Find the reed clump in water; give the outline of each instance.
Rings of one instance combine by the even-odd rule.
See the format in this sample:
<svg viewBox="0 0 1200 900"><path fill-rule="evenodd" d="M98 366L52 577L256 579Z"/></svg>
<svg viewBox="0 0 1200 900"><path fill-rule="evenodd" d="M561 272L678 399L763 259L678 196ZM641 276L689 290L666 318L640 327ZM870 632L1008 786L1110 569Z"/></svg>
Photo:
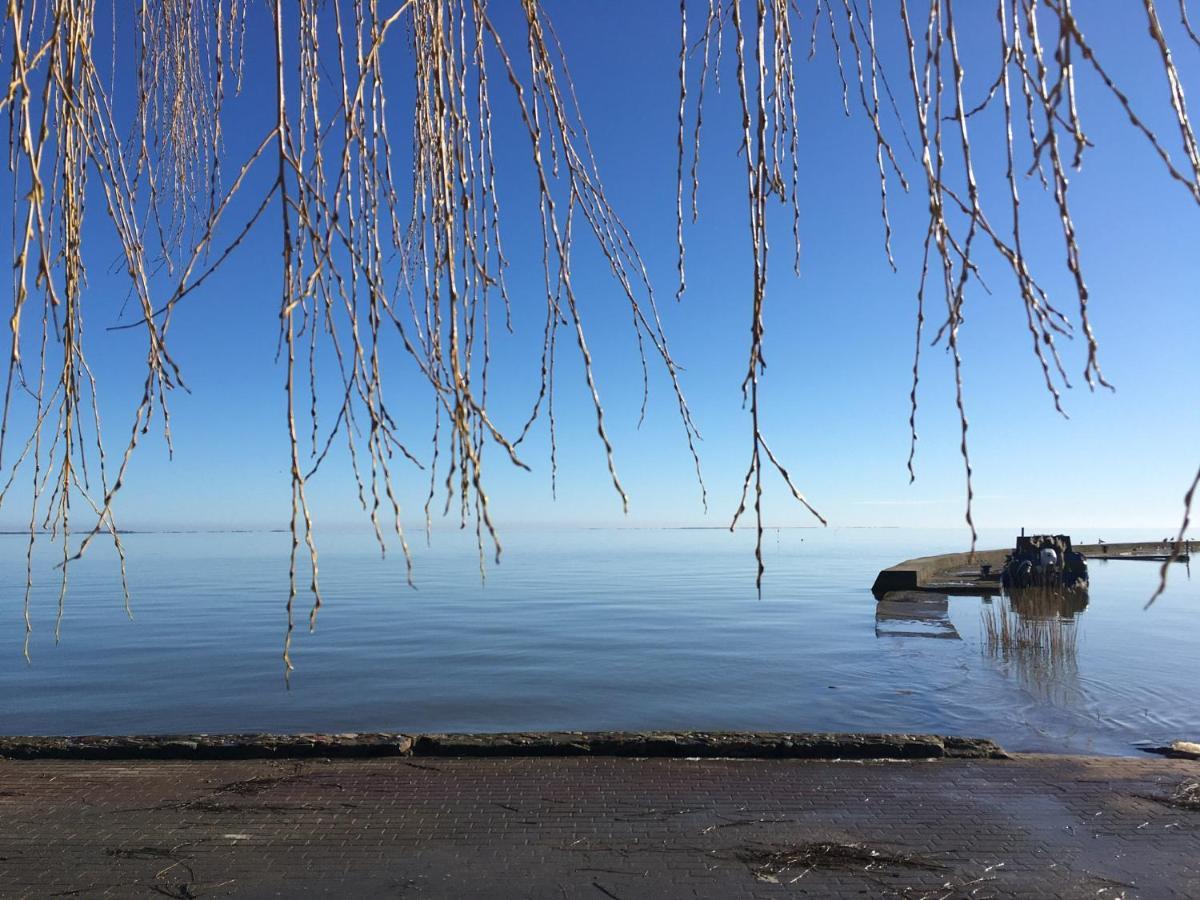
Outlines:
<svg viewBox="0 0 1200 900"><path fill-rule="evenodd" d="M1052 666L1077 655L1078 625L1074 619L1064 619L1057 616L1037 617L1019 613L1004 603L994 603L984 607L982 615L986 648L990 654L1007 659L1022 655L1034 661Z"/></svg>
<svg viewBox="0 0 1200 900"><path fill-rule="evenodd" d="M981 616L984 652L994 660L1013 666L1021 683L1048 695L1075 676L1077 671L1079 621L1077 614L1083 607L1076 598L1065 592L1032 587L982 605Z"/></svg>

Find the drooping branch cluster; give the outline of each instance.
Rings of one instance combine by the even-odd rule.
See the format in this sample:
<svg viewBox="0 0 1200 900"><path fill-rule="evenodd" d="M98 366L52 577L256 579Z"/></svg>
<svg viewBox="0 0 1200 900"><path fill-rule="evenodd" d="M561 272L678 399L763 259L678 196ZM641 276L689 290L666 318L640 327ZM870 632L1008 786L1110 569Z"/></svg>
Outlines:
<svg viewBox="0 0 1200 900"><path fill-rule="evenodd" d="M301 567L312 595L311 624L321 603L308 483L331 455L348 458L359 500L383 548L391 531L408 558L396 485L402 460L425 468L427 523L438 505L475 529L482 568L486 545L500 553L486 492L485 455L489 447L514 464L535 421L548 420L552 486L556 477L555 374L563 339L577 350L611 480L624 505L572 264L579 233L606 260L638 343L645 398L653 360L670 382L699 480L695 428L655 305L646 267L629 231L607 199L562 46L540 0L267 0L142 0L132 7L85 0L6 0L0 62L9 84L0 101L8 143L12 208L10 351L0 429L0 505L20 478L31 492L25 616L28 635L34 544L44 530L62 541L60 613L69 565L100 535L110 536L125 567L113 505L141 436L156 427L171 446L167 396L184 381L167 345L176 307L206 284L253 232L275 234L280 250L279 355L284 373L292 498L287 660ZM752 429L750 459L733 524L754 507L761 584L764 471L776 470L795 497L815 514L764 437L760 384L764 376L771 227L777 202L788 211L796 271L800 261L802 156L799 58L828 43L840 80L843 107L860 107L874 146L885 254L894 265L890 196L924 186L928 205L917 307L910 417L913 472L921 352L934 284L945 305L933 319L953 361L971 530L972 486L960 335L967 295L996 267L1010 277L1045 384L1057 408L1068 379L1057 341L1080 332L1086 344L1085 383L1106 386L1088 313L1089 297L1071 204L1069 175L1089 149L1076 87L1083 76L1100 86L1174 179L1200 203L1200 151L1172 44L1175 34L1200 47L1183 0L1166 26L1156 0L1141 0L1151 55L1163 76L1162 109L1144 112L1092 46L1069 0L988 0L993 54L968 57L964 45L979 43L979 3L957 0L816 0L803 10L796 0L680 0L676 296L686 293L686 220L698 218L704 109L732 70L748 228L750 342L742 389ZM147 367L117 466L106 461L94 373L86 352L87 253L94 231L107 229L124 271L129 311L117 327L141 334ZM535 187L545 288L529 300L508 290L501 199L507 181L493 126L501 114L519 129ZM513 304L531 302L544 321L539 388L522 428L496 422L488 409L492 338L511 325ZM273 77L274 108L247 156L229 162L222 122L243 81L249 43ZM1032 271L1026 209L1033 196L1056 218L1079 311L1075 324ZM431 424L428 453L406 445L399 426L415 419ZM427 390L428 405L388 387L404 368ZM1178 128L1169 138L1151 127L1165 112ZM976 174L998 157L1005 171Z"/></svg>
<svg viewBox="0 0 1200 900"><path fill-rule="evenodd" d="M991 248L1010 275L1021 300L1034 355L1056 408L1062 414L1060 387L1071 386L1054 339L1074 336L1074 326L1037 280L1029 262L1022 187L1033 175L1050 201L1060 225L1066 267L1075 286L1079 329L1087 345L1083 377L1089 387L1110 386L1100 368L1097 342L1089 318L1089 296L1069 193L1069 169L1081 167L1088 144L1077 102L1078 69L1092 70L1160 157L1169 172L1200 202L1200 160L1179 77L1166 45L1154 0L1142 0L1148 29L1156 45L1170 89L1171 110L1179 126L1188 166L1177 170L1165 148L1109 74L1085 36L1069 0L997 0L995 4L997 74L980 103L968 105L965 84L967 68L953 2L934 0L920 11L900 0L911 87L930 211L920 289L910 422L914 450L923 299L928 278L940 276L947 311L934 342L945 335L953 360L967 488L966 518L975 544L967 418L958 335L968 286L973 280L986 290L977 260L979 245ZM981 159L973 119L997 102L1001 106L1006 195L985 199L976 175ZM1186 7L1181 0L1178 8L1186 24ZM929 273L931 255L936 275Z"/></svg>
<svg viewBox="0 0 1200 900"><path fill-rule="evenodd" d="M245 0L141 0L132 34L136 55L136 170L148 183L147 208L163 247L176 248L184 239L183 230L190 225L195 227L213 214L221 179L221 121L227 91L239 92L244 71ZM117 45L114 37L109 92L119 98L115 83Z"/></svg>
<svg viewBox="0 0 1200 900"><path fill-rule="evenodd" d="M282 257L279 356L284 372L292 493L290 585L284 659L288 663L301 568L313 599L310 627L322 602L308 483L334 450L348 458L360 502L383 549L390 530L409 559L396 486L399 460L428 470L427 523L440 491L465 528L473 521L483 567L485 542L501 552L485 489L484 456L490 444L519 467L518 447L543 413L549 419L552 482L556 467L554 371L563 329L577 348L613 485L624 504L571 264L579 231L599 250L625 300L640 352L645 398L651 357L657 357L672 386L697 473L696 432L663 331L644 263L605 193L557 36L538 1L517 3L520 48L491 19L487 0L398 0L384 8L373 0L274 0L258 11L241 0L142 0L133 20L119 10L112 25L112 62L105 72L92 4L13 0L7 14L16 49L8 63L14 205L30 222L13 247L17 283L5 427L15 391L32 396L36 407L24 452L11 468L10 483L31 459L34 479L28 585L32 585L32 546L47 523L63 541L63 573L101 531L123 552L111 505L139 439L158 415L168 442L167 394L183 381L165 342L176 308L214 274L254 230L270 229L274 217ZM505 110L526 134L541 226L545 321L540 386L524 426L509 435L489 414L489 366L494 332L512 323L501 222L501 173L493 138L493 83L498 76ZM138 310L115 328L143 330L148 340L146 382L116 478L106 472L93 381L82 350L85 183L99 179ZM221 117L243 80L246 40L273 56L275 109L254 149L234 171L226 159ZM24 366L20 348L32 338L20 314L28 297L41 301L41 376ZM433 446L423 459L400 438L401 421L430 420ZM405 366L428 388L433 409L385 386ZM84 498L96 518L70 547L70 498ZM397 125L393 81L412 94L407 136ZM117 44L133 30L136 65L123 67ZM231 225L231 208L253 210ZM89 460L100 467L88 482Z"/></svg>
<svg viewBox="0 0 1200 900"><path fill-rule="evenodd" d="M732 42L742 125L741 154L747 180L748 220L753 263L749 292L751 316L749 365L744 387L751 419L752 453L734 526L742 514L753 482L759 580L762 574L762 454L780 472L792 493L814 513L766 445L760 422L759 381L765 369L763 312L769 269L768 214L775 201L791 210L795 266L799 266L800 218L797 190L801 170L795 62L802 15L809 15L809 57L816 54L819 37L827 37L841 81L843 106L849 115L851 93L856 94L874 139L886 257L894 268L888 182L910 190L898 145L912 156L913 182L924 184L929 209L917 298L916 337L911 386L909 473L915 478L916 420L928 287L939 282L945 310L932 343L945 340L953 365L967 496L965 515L974 547L973 490L959 333L970 286L987 290L982 270L998 265L1009 274L1021 303L1034 354L1055 407L1062 413L1061 388L1071 386L1055 339L1081 333L1086 344L1085 383L1110 387L1100 368L1097 342L1089 318L1089 296L1069 193L1069 171L1080 167L1088 145L1077 101L1078 78L1093 75L1150 145L1169 173L1200 203L1200 158L1183 86L1155 0L1141 0L1148 33L1166 81L1170 114L1177 124L1185 163L1179 164L1088 41L1070 0L993 0L995 55L985 63L964 53L964 26L979 43L979 4L950 0L895 0L886 13L869 0L819 0L803 11L791 0L696 0L704 26L698 41L688 35L688 2L681 7L677 213L680 295L685 288L685 173L690 171L692 220L696 220L700 137L707 85L719 86L724 44ZM1066 268L1075 287L1078 325L1052 300L1030 266L1025 207L1032 177L1035 195L1045 197L1060 225ZM982 187L977 171L999 151L1003 151L1005 189L993 195ZM996 147L996 129L977 127L986 115L999 116L1002 147ZM1195 43L1184 0L1177 7L1184 34ZM689 89L694 94L692 140L686 141ZM900 72L882 65L900 50L906 62ZM698 59L699 78L688 77L690 59Z"/></svg>
<svg viewBox="0 0 1200 900"><path fill-rule="evenodd" d="M142 5L135 111L123 122L118 107L122 99L102 70L107 47L116 58L117 48L97 35L97 8L93 0L12 0L6 5L3 65L9 84L0 105L7 122L9 186L13 209L10 343L0 435L0 465L8 470L0 505L21 474L29 478L30 504L25 620L28 641L34 543L40 531L62 540L59 620L67 584L67 567L102 531L113 538L124 575L124 556L112 504L139 438L157 417L170 446L166 394L183 381L166 345L168 319L155 317L150 287L154 273L190 256L194 263L202 248L194 241L185 247L184 234L195 220L180 198L200 181L216 183L219 133L215 124L221 90L210 83L236 61L229 32L238 27L240 0L180 0ZM115 476L106 464L95 377L87 359L84 330L87 269L84 250L95 219L106 219L119 250L130 299L141 309L147 372L128 438ZM31 405L21 434L10 436L13 406L27 399ZM90 527L76 528L71 506L82 503ZM215 24L216 48L207 46L212 36L200 23ZM203 57L209 60L206 76L193 63ZM67 535L81 531L83 536L72 550ZM195 98L199 92L216 99L209 107ZM88 208L99 199L103 211Z"/></svg>
<svg viewBox="0 0 1200 900"><path fill-rule="evenodd" d="M290 85L285 3L273 4L278 72L276 141L285 271L280 315L286 364L293 493L292 598L301 531L308 553L313 601L310 625L320 605L316 552L305 486L337 438L345 442L361 501L384 547L383 514L408 557L392 475L395 454L421 465L396 434L397 414L385 399L385 341L398 339L432 393L433 415L426 522L441 490L446 514L456 505L462 527L474 523L483 570L485 541L501 552L483 480L485 449L496 444L511 463L524 466L517 449L544 408L549 419L552 481L555 467L554 372L560 329L567 328L579 353L612 483L624 503L628 501L618 478L571 266L577 230L590 234L625 297L640 350L644 384L648 386L647 351L658 357L670 378L693 457L696 434L659 319L645 269L628 231L606 198L559 42L539 2L521 3L525 45L519 53L507 45L484 0L409 0L385 15L369 2L332 4L302 0L299 15L299 79ZM493 138L493 78L497 76L527 135L541 225L545 315L540 389L524 428L511 437L488 414L488 383L493 331L511 325L497 162ZM399 151L387 107L390 90L382 53L390 31L408 28L414 93L410 145ZM334 404L318 403L319 341L332 348L342 389ZM302 439L295 417L302 389L297 382L297 356L306 358L310 435ZM333 415L332 425L319 426L318 407ZM327 99L324 78L333 70L333 97Z"/></svg>

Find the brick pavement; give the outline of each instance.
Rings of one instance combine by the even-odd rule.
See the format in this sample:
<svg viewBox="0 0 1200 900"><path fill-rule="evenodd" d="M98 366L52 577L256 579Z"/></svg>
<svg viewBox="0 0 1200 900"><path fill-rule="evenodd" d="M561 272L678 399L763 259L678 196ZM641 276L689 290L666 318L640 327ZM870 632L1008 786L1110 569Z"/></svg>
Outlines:
<svg viewBox="0 0 1200 900"><path fill-rule="evenodd" d="M1200 812L1170 804L1179 786L1200 779L1200 763L1179 760L1019 756L1011 760L887 762L559 758L177 761L0 761L0 897L81 896L207 896L578 897L593 900L674 897L771 898L797 895L935 897L1135 897L1200 896Z"/></svg>

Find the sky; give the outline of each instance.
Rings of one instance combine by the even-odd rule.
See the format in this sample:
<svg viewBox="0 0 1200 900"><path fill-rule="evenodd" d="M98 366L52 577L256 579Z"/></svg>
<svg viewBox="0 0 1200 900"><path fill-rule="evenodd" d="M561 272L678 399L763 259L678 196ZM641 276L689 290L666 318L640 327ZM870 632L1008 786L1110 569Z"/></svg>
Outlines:
<svg viewBox="0 0 1200 900"><path fill-rule="evenodd" d="M618 470L631 501L627 515L609 481L579 358L568 345L559 367L557 497L551 491L548 438L544 421L522 448L529 473L491 453L487 489L498 526L728 526L752 449L741 392L750 334L751 258L735 82L706 100L699 224L688 227L688 292L674 300L678 7L641 0L552 0L545 5L562 41L610 200L631 230L647 264L665 327L698 428L709 509L704 510L668 380L652 366L648 414L639 427L642 384L627 304L595 253L581 242L575 275ZM1070 186L1104 372L1117 390L1088 391L1082 380L1086 349L1079 338L1061 347L1074 388L1063 396L1069 420L1056 413L1032 353L1019 296L991 259L984 267L992 293L972 289L961 333L978 525L1039 530L1178 527L1184 492L1200 462L1200 424L1196 412L1200 207L1165 174L1149 146L1093 78L1082 79L1078 103L1092 144ZM872 134L862 111L845 116L831 45L822 37L813 61L798 60L801 114L801 275L792 276L790 212L777 204L770 210L772 253L765 320L764 434L809 500L835 526L964 527L965 486L950 356L925 333L915 480L910 485L906 464L916 296L927 213L923 193L891 185L894 273L884 257ZM152 435L142 442L115 509L122 528L287 528L290 506L283 369L276 358L280 282L278 216L268 216L208 284L179 307L172 328L173 350L191 391L171 397L174 456ZM544 308L538 235L525 139L513 120L496 126L516 331L496 340L492 409L501 429L520 430L537 391ZM144 338L134 330L104 330L134 317L108 267L112 249L99 237L91 253L88 338L109 444L118 448L128 432L144 368ZM1162 71L1138 10L1094 2L1076 4L1087 35L1178 157ZM266 5L253 2L245 91L229 104L225 127L230 159L238 159L267 132L274 114ZM1079 320L1060 230L1047 198L1029 201L1029 254L1058 305ZM319 529L359 528L365 524L347 467L335 456L308 487ZM391 390L402 436L427 463L432 402L403 360L396 360ZM995 73L992 13L969 9L967 57L982 73L976 96ZM817 525L772 472L766 476L765 519L770 526ZM428 475L414 467L397 469L406 528L421 529ZM981 180L1004 223L1003 144L978 148ZM405 36L397 30L388 56L400 123L410 81ZM1200 48L1178 42L1185 89L1200 97ZM19 486L0 511L3 528L23 528L29 511ZM904 64L893 23L881 23L884 63ZM517 21L495 1L498 26L516 39ZM919 165L898 146L909 177L919 177ZM434 527L457 527L453 516Z"/></svg>

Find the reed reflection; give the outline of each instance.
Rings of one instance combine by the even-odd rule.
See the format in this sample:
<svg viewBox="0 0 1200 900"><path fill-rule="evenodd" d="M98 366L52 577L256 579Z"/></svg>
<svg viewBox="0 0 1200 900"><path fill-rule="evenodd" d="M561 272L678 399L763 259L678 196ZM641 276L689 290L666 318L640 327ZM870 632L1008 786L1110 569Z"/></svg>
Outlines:
<svg viewBox="0 0 1200 900"><path fill-rule="evenodd" d="M1075 705L1079 696L1078 665L1079 621L1088 604L1087 591L1047 587L1032 587L1016 590L993 599L985 599L981 611L983 653L1039 699L1059 705Z"/></svg>

